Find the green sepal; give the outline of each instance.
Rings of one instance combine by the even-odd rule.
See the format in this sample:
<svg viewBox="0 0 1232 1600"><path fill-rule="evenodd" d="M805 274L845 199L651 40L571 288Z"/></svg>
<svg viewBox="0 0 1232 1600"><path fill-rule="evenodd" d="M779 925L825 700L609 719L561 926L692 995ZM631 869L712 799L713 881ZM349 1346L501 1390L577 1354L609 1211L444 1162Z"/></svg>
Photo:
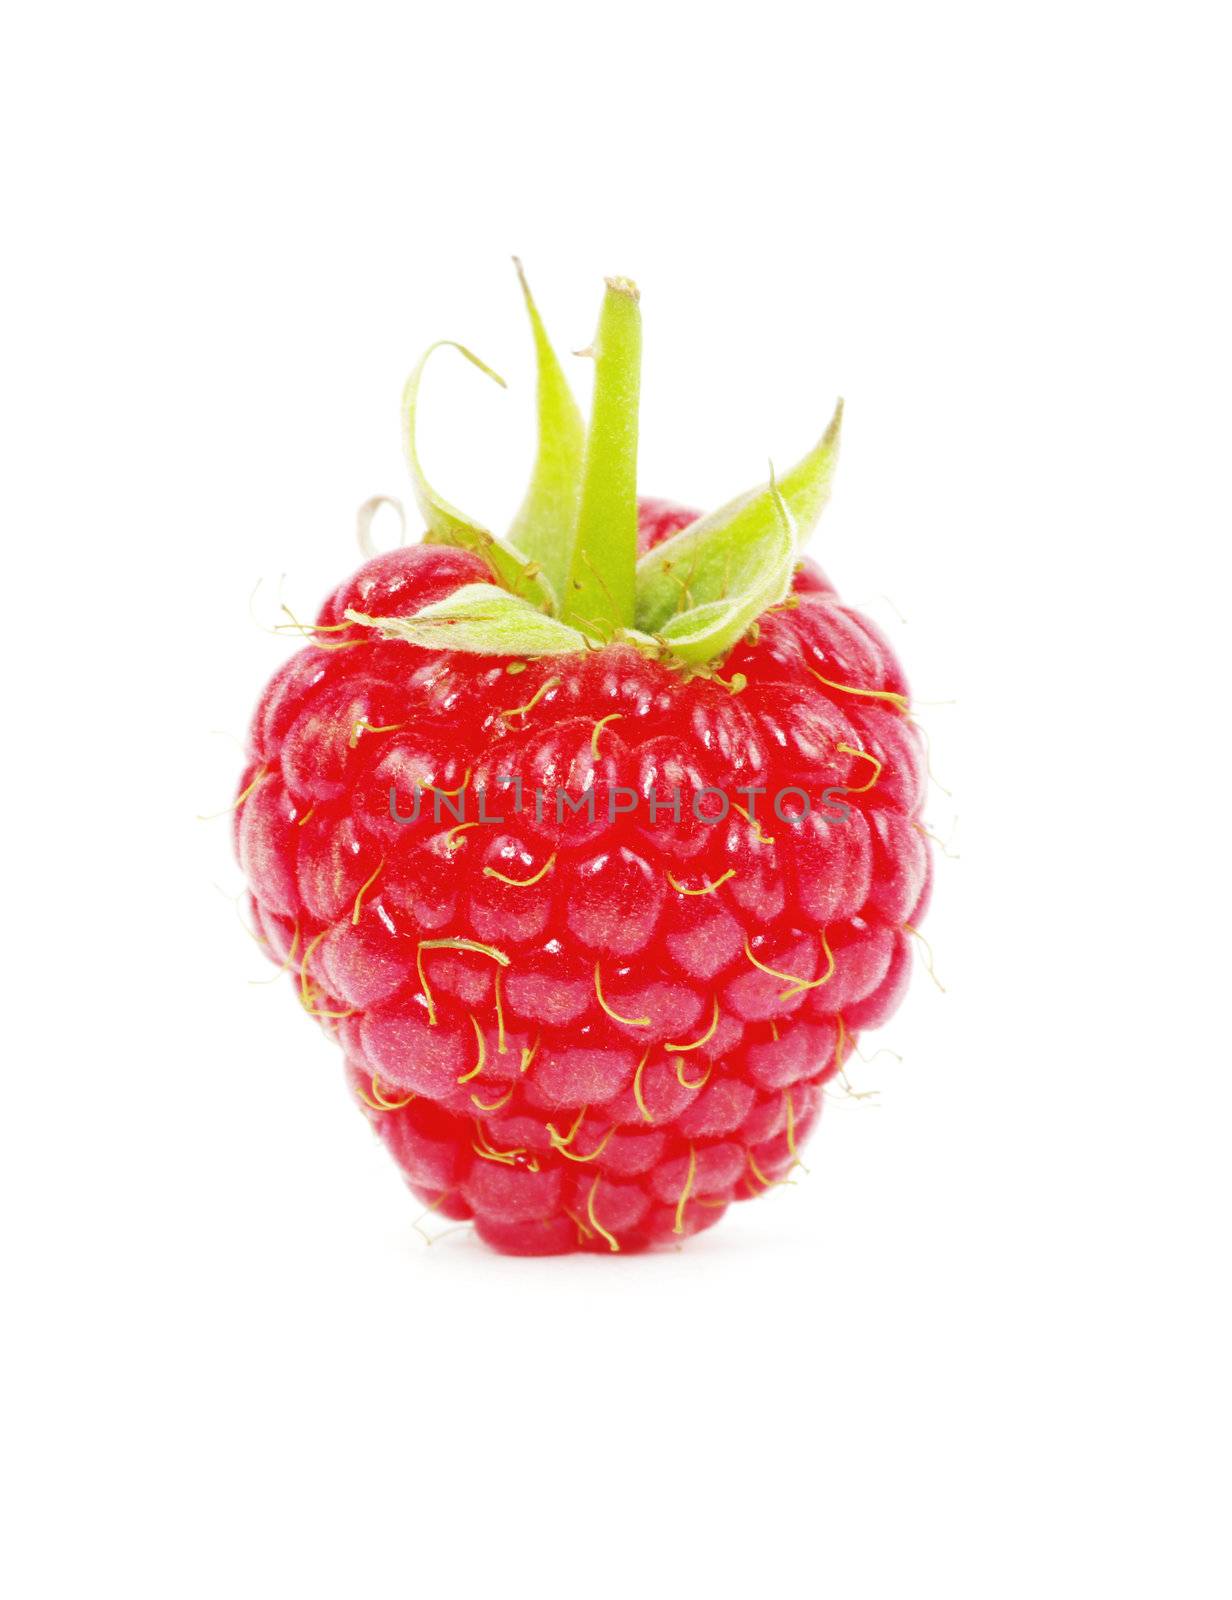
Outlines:
<svg viewBox="0 0 1232 1600"><path fill-rule="evenodd" d="M537 455L527 493L507 535L507 542L539 565L558 599L564 594L571 561L580 501L586 439L583 418L543 324L519 259L514 259L531 324L536 354L538 439Z"/></svg>
<svg viewBox="0 0 1232 1600"><path fill-rule="evenodd" d="M594 347L595 379L577 523L568 583L561 597L561 613L601 643L635 622L635 570L637 554L637 497L636 482L641 350L641 320L638 289L628 278L608 278Z"/></svg>
<svg viewBox="0 0 1232 1600"><path fill-rule="evenodd" d="M817 445L781 479L776 492L773 483L749 491L692 523L642 557L637 566L637 628L673 640L677 630L668 627L681 614L714 602L734 599L740 588L755 579L758 561L775 559L782 531L779 497L796 525L796 552L815 526L828 499L838 452L843 407L840 399L830 423ZM746 574L744 585L737 573Z"/></svg>
<svg viewBox="0 0 1232 1600"><path fill-rule="evenodd" d="M426 524L425 543L461 547L480 556L512 594L525 596L550 612L556 609L556 593L535 562L518 549L496 538L489 530L440 496L429 484L423 472L416 447L415 423L419 386L428 359L438 348L451 347L503 388L506 381L469 350L455 341L443 340L430 346L407 379L402 400L403 442L416 500Z"/></svg>
<svg viewBox="0 0 1232 1600"><path fill-rule="evenodd" d="M764 611L782 601L789 593L797 555L798 535L793 518L771 470L770 484L748 506L737 535L724 540L725 592L719 597L688 606L669 618L655 634L677 659L696 667L716 659L731 649Z"/></svg>
<svg viewBox="0 0 1232 1600"><path fill-rule="evenodd" d="M345 614L348 621L377 630L383 638L404 640L428 649L453 650L492 655L535 656L574 653L588 647L582 634L524 600L495 585L479 583L465 585L447 597L405 617L374 617L349 609Z"/></svg>

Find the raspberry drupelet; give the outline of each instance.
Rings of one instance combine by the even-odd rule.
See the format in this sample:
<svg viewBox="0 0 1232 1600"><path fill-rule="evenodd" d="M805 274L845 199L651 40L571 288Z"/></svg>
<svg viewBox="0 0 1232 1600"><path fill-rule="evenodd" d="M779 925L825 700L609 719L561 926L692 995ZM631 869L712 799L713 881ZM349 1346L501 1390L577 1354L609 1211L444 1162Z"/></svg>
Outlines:
<svg viewBox="0 0 1232 1600"><path fill-rule="evenodd" d="M787 1178L820 1114L824 1084L841 1071L862 1030L882 1024L898 1004L910 973L909 938L928 902L932 862L920 818L925 768L902 672L885 640L798 551L799 525L819 512L837 444L837 421L801 468L705 518L663 501L633 501L627 439L610 422L617 399L636 418L636 295L621 279L610 284L597 344L594 421L586 438L528 294L540 366L540 437L559 446L550 488L544 450L515 533L503 544L434 495L419 473L412 432L419 371L408 386L408 452L431 542L372 557L325 602L304 646L272 678L255 711L234 824L256 926L309 1012L341 1044L352 1093L423 1203L507 1253L628 1252L679 1241ZM560 532L573 551L544 559Z"/></svg>

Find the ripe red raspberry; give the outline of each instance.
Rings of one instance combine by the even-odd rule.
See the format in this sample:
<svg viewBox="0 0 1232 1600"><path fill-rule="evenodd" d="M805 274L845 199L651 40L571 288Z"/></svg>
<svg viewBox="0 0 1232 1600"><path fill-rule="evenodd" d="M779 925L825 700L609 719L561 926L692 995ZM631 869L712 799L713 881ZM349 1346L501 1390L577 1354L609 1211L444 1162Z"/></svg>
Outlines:
<svg viewBox="0 0 1232 1600"><path fill-rule="evenodd" d="M574 529L573 565L547 562L548 535L499 546L423 483L412 443L417 373L408 389L409 456L433 543L375 556L325 602L308 643L269 682L254 717L236 817L237 848L269 952L292 971L302 1003L343 1046L352 1090L422 1201L512 1254L636 1250L697 1232L786 1177L820 1113L823 1084L840 1070L860 1031L888 1017L908 981L908 936L928 898L931 858L918 820L924 773L902 673L883 637L782 539L793 510L815 517L834 458L838 421L799 470L706 520L660 500L637 503L638 622L613 599L632 560L632 478L612 436L612 389L629 380L636 301L622 282L609 287L598 347L595 416L587 446L532 304L539 360L541 430L559 459L574 451L574 494L555 516L542 454L528 503L534 528ZM681 597L670 620L655 615L654 585L668 579ZM775 590L756 588L785 548L790 559ZM538 611L509 591L552 584ZM597 484L605 516L586 520ZM599 589L586 591L585 566L601 570ZM609 533L624 513L622 551Z"/></svg>

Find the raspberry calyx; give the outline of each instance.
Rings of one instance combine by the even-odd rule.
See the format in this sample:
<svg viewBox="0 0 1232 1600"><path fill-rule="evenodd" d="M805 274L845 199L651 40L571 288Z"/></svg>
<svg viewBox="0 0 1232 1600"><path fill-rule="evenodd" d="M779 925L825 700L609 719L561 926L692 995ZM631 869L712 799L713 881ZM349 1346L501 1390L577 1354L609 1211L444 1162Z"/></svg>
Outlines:
<svg viewBox="0 0 1232 1600"><path fill-rule="evenodd" d="M596 366L590 427L586 429L518 262L538 363L539 448L530 487L508 536L499 538L435 492L421 468L416 443L418 396L424 366L434 350L450 346L503 388L505 381L468 348L450 340L431 345L410 376L403 397L404 447L419 507L427 525L426 542L468 550L485 562L489 576L407 616L383 617L352 608L348 621L415 644L495 655L557 655L623 642L670 666L706 672L771 608L786 599L803 543L824 508L837 456L842 414L841 400L819 444L777 484L772 470L766 484L740 495L638 559L637 447L641 352L640 295L631 279L608 278L595 341L587 352Z"/></svg>

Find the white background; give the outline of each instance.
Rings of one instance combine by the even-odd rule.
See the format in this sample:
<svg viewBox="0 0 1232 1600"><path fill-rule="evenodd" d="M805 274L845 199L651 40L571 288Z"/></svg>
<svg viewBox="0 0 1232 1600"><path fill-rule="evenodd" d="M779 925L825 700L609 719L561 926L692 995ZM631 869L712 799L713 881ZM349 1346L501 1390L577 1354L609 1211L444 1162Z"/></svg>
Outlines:
<svg viewBox="0 0 1232 1600"><path fill-rule="evenodd" d="M1228 1594L1228 1268L1227 791L1230 376L1226 43L1213 5L647 6L41 6L9 21L3 46L3 321L6 1003L3 1139L8 1592L22 1596L599 1594L1212 1596ZM394 1169L347 1102L338 1058L268 971L236 920L226 822L194 821L230 801L249 704L289 646L259 631L283 596L304 613L355 563L353 508L373 492L406 493L396 431L400 381L429 340L461 337L511 379L507 396L445 360L425 384L424 458L444 491L493 520L514 509L531 450L530 349L508 254L520 252L561 346L588 341L605 272L639 279L646 325L643 486L709 506L796 457L846 395L845 460L815 550L846 594L889 630L925 702L939 787L928 815L960 860L942 860L929 931L944 996L925 975L854 1080L878 1099L832 1103L808 1155L812 1173L678 1252L647 1259L502 1260L459 1231L425 1247Z"/></svg>

